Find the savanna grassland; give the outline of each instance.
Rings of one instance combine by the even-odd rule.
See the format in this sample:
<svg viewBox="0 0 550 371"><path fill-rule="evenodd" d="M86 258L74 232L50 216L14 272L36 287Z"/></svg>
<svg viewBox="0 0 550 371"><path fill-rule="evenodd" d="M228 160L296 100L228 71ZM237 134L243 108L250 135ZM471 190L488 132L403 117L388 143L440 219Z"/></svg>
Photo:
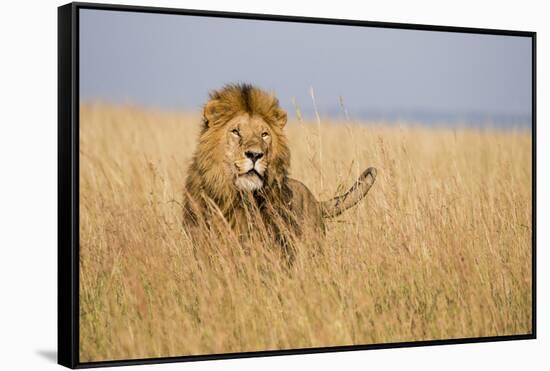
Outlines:
<svg viewBox="0 0 550 371"><path fill-rule="evenodd" d="M200 122L199 115L145 111L137 108L102 105L81 106L80 149L80 362L203 354L520 334L531 333L532 142L530 132L465 129L431 129L419 126L385 126L376 122L364 125L348 121L312 123L290 120L286 128L292 153L291 175L305 183L321 200L347 189L366 166L378 168L378 179L363 202L329 223L322 254L309 254L304 244L290 270L279 263L279 257L269 245L242 250L230 232L211 234L198 247L182 229L182 195L187 167L195 146ZM193 247L208 254L195 255Z"/></svg>

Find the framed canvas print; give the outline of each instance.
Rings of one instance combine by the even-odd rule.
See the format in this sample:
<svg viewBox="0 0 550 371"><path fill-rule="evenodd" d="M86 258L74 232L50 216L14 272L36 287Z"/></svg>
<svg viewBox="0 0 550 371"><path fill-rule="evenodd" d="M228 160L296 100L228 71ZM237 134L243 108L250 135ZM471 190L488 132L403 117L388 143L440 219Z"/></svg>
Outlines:
<svg viewBox="0 0 550 371"><path fill-rule="evenodd" d="M71 368L508 340L536 338L535 166L536 126L535 32L530 32L111 5L72 3L59 8L59 139L58 362Z"/></svg>

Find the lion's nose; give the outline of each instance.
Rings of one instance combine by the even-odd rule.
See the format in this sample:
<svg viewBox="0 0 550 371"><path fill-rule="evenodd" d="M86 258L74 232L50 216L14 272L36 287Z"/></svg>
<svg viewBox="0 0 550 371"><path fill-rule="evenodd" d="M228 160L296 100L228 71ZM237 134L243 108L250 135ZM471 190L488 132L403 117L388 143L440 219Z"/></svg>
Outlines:
<svg viewBox="0 0 550 371"><path fill-rule="evenodd" d="M264 153L263 152L251 151L246 151L244 155L255 163L258 160L263 157Z"/></svg>

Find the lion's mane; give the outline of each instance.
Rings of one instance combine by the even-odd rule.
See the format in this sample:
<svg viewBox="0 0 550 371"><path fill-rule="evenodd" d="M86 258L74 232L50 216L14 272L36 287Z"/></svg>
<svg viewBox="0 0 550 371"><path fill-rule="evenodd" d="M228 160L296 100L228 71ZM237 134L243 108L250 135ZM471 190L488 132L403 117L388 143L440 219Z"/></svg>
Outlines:
<svg viewBox="0 0 550 371"><path fill-rule="evenodd" d="M258 115L271 127L273 139L271 149L271 158L266 174L262 194L266 196L280 191L285 188L290 161L290 153L284 127L286 120L286 113L280 108L278 99L273 95L247 84L233 84L224 86L222 89L211 92L209 100L203 110L203 125L199 136L198 145L188 171L186 186L186 195L195 205L187 205L188 209L203 212L208 206L209 201L213 201L226 218L231 216L232 210L240 205L242 195L236 187L226 161L223 143L227 122L240 113L247 113L251 116ZM272 201L281 198L273 197Z"/></svg>

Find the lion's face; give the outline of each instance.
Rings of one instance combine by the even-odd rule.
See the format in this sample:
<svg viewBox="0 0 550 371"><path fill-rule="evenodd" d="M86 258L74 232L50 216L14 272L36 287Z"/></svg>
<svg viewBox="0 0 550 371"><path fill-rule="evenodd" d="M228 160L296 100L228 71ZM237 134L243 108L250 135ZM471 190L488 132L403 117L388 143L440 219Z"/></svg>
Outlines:
<svg viewBox="0 0 550 371"><path fill-rule="evenodd" d="M198 196L204 194L218 203L230 207L242 192L267 191L277 189L285 182L290 162L290 154L284 129L287 119L286 113L279 105L278 101L273 95L248 85L229 85L220 90L212 92L209 100L203 108L203 125L193 162L190 167L186 191Z"/></svg>
<svg viewBox="0 0 550 371"><path fill-rule="evenodd" d="M272 130L262 117L245 113L241 113L229 121L225 126L225 134L226 160L230 167L233 173L234 181L235 186L240 190L247 191L254 191L262 188L270 162L272 138Z"/></svg>

